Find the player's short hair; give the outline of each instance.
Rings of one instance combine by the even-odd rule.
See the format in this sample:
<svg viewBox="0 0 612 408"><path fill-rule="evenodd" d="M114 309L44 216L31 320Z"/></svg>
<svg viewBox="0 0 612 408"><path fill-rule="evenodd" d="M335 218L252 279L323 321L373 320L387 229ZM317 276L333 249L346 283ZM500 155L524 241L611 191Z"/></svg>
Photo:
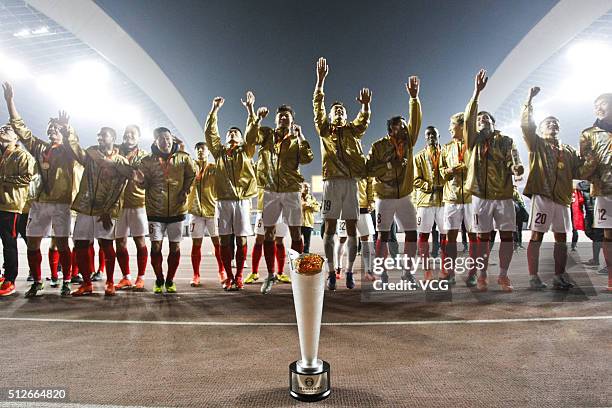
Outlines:
<svg viewBox="0 0 612 408"><path fill-rule="evenodd" d="M154 128L153 134L154 132L154 137L156 138L161 134L166 132L172 134L172 133L168 128L164 127L159 127L155 129Z"/></svg>
<svg viewBox="0 0 612 408"><path fill-rule="evenodd" d="M116 139L116 135L117 136L116 132L113 128L109 127L103 127L100 129L100 133L106 132L110 134L113 138L114 139Z"/></svg>
<svg viewBox="0 0 612 408"><path fill-rule="evenodd" d="M465 119L464 118L464 112L460 112L453 114L450 119L453 123L460 124L460 125L464 123Z"/></svg>
<svg viewBox="0 0 612 408"><path fill-rule="evenodd" d="M387 130L390 134L391 130L391 127L394 125L399 123L403 120L406 120L401 116L394 116L387 120Z"/></svg>
<svg viewBox="0 0 612 408"><path fill-rule="evenodd" d="M496 121L494 117L490 112L486 111L479 111L477 115L478 116L484 115L484 114L488 115L491 119L494 125Z"/></svg>
<svg viewBox="0 0 612 408"><path fill-rule="evenodd" d="M241 129L239 127L233 126L231 127L230 127L228 131L235 130L237 130L241 135L242 137L242 133L243 134Z"/></svg>
<svg viewBox="0 0 612 408"><path fill-rule="evenodd" d="M199 149L200 148L207 148L207 144L204 142L197 142L195 146L195 150Z"/></svg>
<svg viewBox="0 0 612 408"><path fill-rule="evenodd" d="M342 107L345 108L344 104L342 102L338 101L335 101L331 104L330 109L337 105Z"/></svg>
<svg viewBox="0 0 612 408"><path fill-rule="evenodd" d="M603 99L604 100L609 101L607 102L612 102L612 93L605 93L600 95L595 99L594 103L595 102L596 102Z"/></svg>
<svg viewBox="0 0 612 408"><path fill-rule="evenodd" d="M289 112L294 120L295 118L295 114L293 109L290 105L282 104L284 105L280 105L277 109L277 114L283 112Z"/></svg>
<svg viewBox="0 0 612 408"><path fill-rule="evenodd" d="M133 128L137 131L140 136L141 132L141 131L139 126L135 124L130 124L126 126L126 131L129 128Z"/></svg>

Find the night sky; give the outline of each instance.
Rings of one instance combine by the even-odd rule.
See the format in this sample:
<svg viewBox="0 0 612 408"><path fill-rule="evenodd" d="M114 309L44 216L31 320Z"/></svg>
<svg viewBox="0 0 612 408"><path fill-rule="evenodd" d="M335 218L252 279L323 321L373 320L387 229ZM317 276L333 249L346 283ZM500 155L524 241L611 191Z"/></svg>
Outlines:
<svg viewBox="0 0 612 408"><path fill-rule="evenodd" d="M361 87L369 87L373 92L371 125L363 141L364 151L369 151L372 142L385 135L387 118L399 114L407 116L408 98L404 85L409 75L416 74L421 78L421 99L424 117L421 138L427 124L440 128L442 142L448 141L448 119L451 114L463 110L472 92L474 74L481 67L488 69L491 75L504 58L532 27L556 4L555 0L383 1L317 1L297 2L279 1L95 0L112 17L148 52L175 85L202 124L214 96L225 96L226 102L220 113L220 131L234 124L244 127L246 113L239 101L247 89L255 92L257 106L268 106L274 114L277 105L287 103L295 107L297 123L302 125L318 159L303 169L305 175L320 174L319 145L313 124L312 97L316 76L315 64L318 57L325 56L331 69L325 87L327 101L340 100L345 102L351 119L360 107L355 99ZM263 123L273 127L273 114ZM425 144L422 138L416 148Z"/></svg>

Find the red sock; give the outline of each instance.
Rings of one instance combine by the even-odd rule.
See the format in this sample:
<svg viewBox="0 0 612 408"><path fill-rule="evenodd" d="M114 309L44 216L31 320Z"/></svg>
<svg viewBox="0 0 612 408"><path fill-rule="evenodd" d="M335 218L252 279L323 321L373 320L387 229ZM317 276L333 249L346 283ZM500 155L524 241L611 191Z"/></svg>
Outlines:
<svg viewBox="0 0 612 408"><path fill-rule="evenodd" d="M554 245L553 254L555 269L555 275L560 275L564 273L566 268L567 260L567 246L566 242L555 242Z"/></svg>
<svg viewBox="0 0 612 408"><path fill-rule="evenodd" d="M228 279L233 280L233 276L231 264L232 258L232 249L230 245L221 245L220 247L221 257L224 267Z"/></svg>
<svg viewBox="0 0 612 408"><path fill-rule="evenodd" d="M53 249L49 249L48 252L48 257L50 268L51 273L51 277L53 280L57 280L58 278L59 253L58 251Z"/></svg>
<svg viewBox="0 0 612 408"><path fill-rule="evenodd" d="M93 241L89 246L88 250L89 256L87 259L89 260L88 268L91 274L95 272L95 260L94 262L95 257L95 253ZM80 272L83 273L83 271Z"/></svg>
<svg viewBox="0 0 612 408"><path fill-rule="evenodd" d="M507 271L508 270L513 256L514 246L512 236L508 239L501 239L499 253L499 263L500 269Z"/></svg>
<svg viewBox="0 0 612 408"><path fill-rule="evenodd" d="M285 263L286 257L286 250L284 244L285 243L277 243L276 246L276 257L278 268L278 274L283 274L284 272Z"/></svg>
<svg viewBox="0 0 612 408"><path fill-rule="evenodd" d="M177 271L180 261L180 247L177 251L169 253L167 261L168 266L167 281L173 281Z"/></svg>
<svg viewBox="0 0 612 408"><path fill-rule="evenodd" d="M119 265L122 272L122 275L125 277L130 274L129 257L128 251L126 247L120 247L116 252L116 257Z"/></svg>
<svg viewBox="0 0 612 408"><path fill-rule="evenodd" d="M475 263L478 256L478 240L475 238L471 238L470 236L469 241L469 256L472 260L472 262L469 262L468 273L468 277L473 275L477 273Z"/></svg>
<svg viewBox="0 0 612 408"><path fill-rule="evenodd" d="M105 248L101 246L98 253L99 266L97 271L103 272L106 271L106 257L104 252L105 250Z"/></svg>
<svg viewBox="0 0 612 408"><path fill-rule="evenodd" d="M75 247L74 250L75 255L77 264L83 279L84 284L88 285L91 284L91 269L90 271L91 261L90 257L91 251L91 246L89 247Z"/></svg>
<svg viewBox="0 0 612 408"><path fill-rule="evenodd" d="M158 281L164 281L164 277L162 267L163 257L161 253L162 252L156 253L151 252L151 264L155 274Z"/></svg>
<svg viewBox="0 0 612 408"><path fill-rule="evenodd" d="M62 267L63 279L65 281L70 281L72 273L71 272L71 267L72 259L71 252L68 248L67 250L61 251L59 253L59 261Z"/></svg>
<svg viewBox="0 0 612 408"><path fill-rule="evenodd" d="M430 270L431 266L429 264L429 241L428 243L429 238L428 234L420 233L418 239L418 251L419 257L423 259L423 265L425 265L425 269Z"/></svg>
<svg viewBox="0 0 612 408"><path fill-rule="evenodd" d="M448 256L448 244L447 239L445 234L440 234L440 246L441 266L441 270L446 273L450 275L449 276L453 273L452 268L447 269L446 260Z"/></svg>
<svg viewBox="0 0 612 408"><path fill-rule="evenodd" d="M218 270L220 273L224 271L223 260L222 262L221 253L221 246L218 244L214 244L214 249L215 257L217 261L218 266Z"/></svg>
<svg viewBox="0 0 612 408"><path fill-rule="evenodd" d="M100 253L103 253L105 261L106 279L106 283L114 283L114 270L115 266L116 254L113 245L113 241L104 241L103 246L103 251L100 251Z"/></svg>
<svg viewBox="0 0 612 408"><path fill-rule="evenodd" d="M488 265L489 253L490 239L485 239L477 238L477 247L476 252L477 258L482 258L483 267L480 271L481 277L486 278Z"/></svg>
<svg viewBox="0 0 612 408"><path fill-rule="evenodd" d="M304 244L302 239L301 239L297 241L293 241L292 239L291 249L301 254L304 250Z"/></svg>
<svg viewBox="0 0 612 408"><path fill-rule="evenodd" d="M36 250L28 250L27 252L28 262L29 268L35 281L38 282L42 282L42 270L41 272L42 255L40 249ZM57 275L57 270L56 273Z"/></svg>
<svg viewBox="0 0 612 408"><path fill-rule="evenodd" d="M236 279L238 279L242 277L242 276L247 255L247 251L248 249L246 244L240 246L236 245L236 263L237 267L236 274Z"/></svg>
<svg viewBox="0 0 612 408"><path fill-rule="evenodd" d="M138 276L141 277L145 275L146 267L148 260L148 250L146 246L142 246L144 247L138 247L137 250L137 258L138 272Z"/></svg>
<svg viewBox="0 0 612 408"><path fill-rule="evenodd" d="M255 243L255 244L252 251L252 270L254 274L258 274L259 265L261 259L264 246L264 244L260 243ZM269 271L269 267L267 257L266 260L266 264L268 265L268 269Z"/></svg>
<svg viewBox="0 0 612 408"><path fill-rule="evenodd" d="M78 274L79 273L79 269L77 259L76 252L73 248L73 250L71 254L71 267L72 277L76 277Z"/></svg>
<svg viewBox="0 0 612 408"><path fill-rule="evenodd" d="M604 238L602 244L602 248L604 257L608 271L608 289L612 288L612 240Z"/></svg>
<svg viewBox="0 0 612 408"><path fill-rule="evenodd" d="M540 252L541 242L535 241L530 240L527 249L527 256L529 276L533 276L537 275L539 267L539 256Z"/></svg>
<svg viewBox="0 0 612 408"><path fill-rule="evenodd" d="M192 245L191 254L191 261L194 275L200 276L201 252L201 246L199 245Z"/></svg>
<svg viewBox="0 0 612 408"><path fill-rule="evenodd" d="M268 274L274 274L274 270L276 254L276 246L274 241L264 241L263 246L265 260L267 268Z"/></svg>

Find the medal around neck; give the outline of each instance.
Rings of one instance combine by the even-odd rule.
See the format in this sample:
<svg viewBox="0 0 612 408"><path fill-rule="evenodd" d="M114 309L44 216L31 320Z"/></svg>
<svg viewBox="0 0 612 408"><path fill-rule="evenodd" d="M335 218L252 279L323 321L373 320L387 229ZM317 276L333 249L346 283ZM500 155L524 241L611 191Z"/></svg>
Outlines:
<svg viewBox="0 0 612 408"><path fill-rule="evenodd" d="M315 254L300 254L293 250L289 250L292 287L301 354L301 359L290 364L289 369L289 381L290 395L297 400L309 402L317 401L327 398L330 394L330 367L327 362L318 359L318 351L324 295L325 275L324 271L325 259Z"/></svg>

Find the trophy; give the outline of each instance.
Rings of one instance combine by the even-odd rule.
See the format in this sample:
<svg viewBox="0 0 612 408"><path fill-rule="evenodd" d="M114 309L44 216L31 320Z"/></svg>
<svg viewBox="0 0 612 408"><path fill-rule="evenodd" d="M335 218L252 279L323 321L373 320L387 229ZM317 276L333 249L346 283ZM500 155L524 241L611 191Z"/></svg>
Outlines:
<svg viewBox="0 0 612 408"><path fill-rule="evenodd" d="M317 358L323 305L325 280L324 265L324 258L314 254L300 254L290 249L289 253L292 287L301 353L301 359L290 364L289 373L290 395L297 400L311 402L322 400L330 395L330 367L328 363Z"/></svg>

